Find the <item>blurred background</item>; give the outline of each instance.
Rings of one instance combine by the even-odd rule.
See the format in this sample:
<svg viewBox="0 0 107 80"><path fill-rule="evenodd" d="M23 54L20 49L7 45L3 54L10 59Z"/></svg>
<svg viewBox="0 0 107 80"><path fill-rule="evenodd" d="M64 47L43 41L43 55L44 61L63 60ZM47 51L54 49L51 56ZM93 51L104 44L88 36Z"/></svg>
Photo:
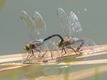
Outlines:
<svg viewBox="0 0 107 80"><path fill-rule="evenodd" d="M83 29L82 33L80 34L84 36L90 38L98 44L106 44L107 42L107 36L106 38L107 32L107 12L106 7L107 9L107 0L0 0L0 55L10 54L14 54L24 52L23 47L23 46L29 42L28 38L25 24L23 22L20 17L20 14L22 10L25 10L31 17L34 11L38 11L41 14L45 21L47 26L47 31L45 35L41 38L45 37L44 38L55 33L59 33L59 34L63 35L61 25L59 19L56 14L57 9L60 7L62 8L69 14L71 10L75 12L78 17L80 22Z"/></svg>

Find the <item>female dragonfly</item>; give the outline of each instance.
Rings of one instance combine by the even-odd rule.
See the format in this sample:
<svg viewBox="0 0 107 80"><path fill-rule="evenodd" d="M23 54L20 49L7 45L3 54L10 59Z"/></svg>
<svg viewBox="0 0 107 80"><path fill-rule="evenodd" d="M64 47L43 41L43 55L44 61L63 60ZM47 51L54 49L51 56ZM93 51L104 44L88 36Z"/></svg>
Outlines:
<svg viewBox="0 0 107 80"><path fill-rule="evenodd" d="M39 12L36 11L35 13L34 11L33 18L32 18L28 15L26 11L23 10L21 13L21 19L23 20L27 27L29 38L33 41L31 41L23 48L28 52L32 54L28 54L27 58L22 62L26 62L29 61L32 56L35 57L33 50L37 50L40 54L41 53L41 49L40 51L41 45L43 45L44 43L45 47L44 48L48 49L46 43L45 45L45 41L49 40L51 38L56 36L60 38L61 40L60 45L61 44L63 44L61 42L63 42L63 38L58 34L54 34L44 39L36 39L35 41L35 38L39 35L40 35L41 32L46 31L46 26L45 22ZM44 55L40 56L43 57L43 56Z"/></svg>
<svg viewBox="0 0 107 80"><path fill-rule="evenodd" d="M58 8L57 12L57 16L59 17L62 27L63 32L65 37L64 36L64 40L61 45L60 43L59 45L57 46L62 48L62 53L64 50L66 55L66 51L65 48L69 48L74 50L75 53L80 51L80 50L84 44L88 44L86 45L90 44L95 45L94 41L90 40L90 39L85 41L85 40L81 38L77 38L71 37L71 33L73 37L74 34L76 34L82 31L82 28L77 16L76 15L72 10L69 15L68 17L66 13L62 8ZM71 45L76 44L79 43L81 44L76 48L76 50L71 47Z"/></svg>

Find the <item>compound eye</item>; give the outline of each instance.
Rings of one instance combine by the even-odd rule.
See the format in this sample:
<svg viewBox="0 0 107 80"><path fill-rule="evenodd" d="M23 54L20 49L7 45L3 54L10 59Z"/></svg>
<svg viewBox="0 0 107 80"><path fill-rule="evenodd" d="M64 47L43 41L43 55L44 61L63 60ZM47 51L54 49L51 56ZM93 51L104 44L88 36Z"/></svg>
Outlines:
<svg viewBox="0 0 107 80"><path fill-rule="evenodd" d="M24 48L24 50L29 51L29 45L26 45Z"/></svg>

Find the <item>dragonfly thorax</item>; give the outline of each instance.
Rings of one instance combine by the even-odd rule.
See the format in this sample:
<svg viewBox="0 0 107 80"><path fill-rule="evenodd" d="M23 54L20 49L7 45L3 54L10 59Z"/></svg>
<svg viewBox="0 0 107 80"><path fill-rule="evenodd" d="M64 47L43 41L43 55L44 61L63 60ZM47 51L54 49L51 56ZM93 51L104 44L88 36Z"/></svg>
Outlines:
<svg viewBox="0 0 107 80"><path fill-rule="evenodd" d="M70 37L66 37L65 36L64 41L71 41L74 40Z"/></svg>
<svg viewBox="0 0 107 80"><path fill-rule="evenodd" d="M34 40L29 43L29 47L32 49L34 49L38 47L44 43L44 40L42 39L38 39L40 40Z"/></svg>
<svg viewBox="0 0 107 80"><path fill-rule="evenodd" d="M74 40L70 37L65 37L63 43L64 46L68 46L72 44L74 44Z"/></svg>
<svg viewBox="0 0 107 80"><path fill-rule="evenodd" d="M42 39L38 40L34 40L29 43L30 44L25 45L24 50L29 51L30 51L37 48L44 43L44 40Z"/></svg>
<svg viewBox="0 0 107 80"><path fill-rule="evenodd" d="M38 47L39 45L40 47L40 42L38 41L31 41L29 44L25 45L24 50L29 51Z"/></svg>
<svg viewBox="0 0 107 80"><path fill-rule="evenodd" d="M60 42L58 43L58 47L68 46L72 44L74 44L74 40L70 37L65 37L63 42L62 43Z"/></svg>

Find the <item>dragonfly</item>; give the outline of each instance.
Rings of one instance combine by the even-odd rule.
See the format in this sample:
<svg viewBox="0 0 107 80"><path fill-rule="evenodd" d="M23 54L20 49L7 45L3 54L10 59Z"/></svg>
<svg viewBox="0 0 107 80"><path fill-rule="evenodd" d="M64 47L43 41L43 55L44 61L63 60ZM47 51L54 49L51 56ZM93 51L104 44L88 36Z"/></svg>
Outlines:
<svg viewBox="0 0 107 80"><path fill-rule="evenodd" d="M27 63L25 62L30 61L30 59L32 56L36 58L35 53L34 55L34 50L38 51L40 55L41 51L41 46L44 45L46 46L43 46L47 49L46 50L48 49L47 45L45 43L46 41L56 36L60 38L61 40L61 45L63 41L63 38L58 34L54 34L50 36L46 37L48 38L40 39L36 39L36 37L40 35L42 32L46 32L46 24L44 20L39 12L35 11L32 18L30 17L26 11L22 10L21 14L21 18L25 24L27 28L28 33L30 41L26 46L25 44L24 50L28 52L29 53L31 53L27 55L26 59L23 60L23 63ZM40 57L38 57L38 59L42 57L45 56L43 55Z"/></svg>
<svg viewBox="0 0 107 80"><path fill-rule="evenodd" d="M84 44L88 44L86 45L90 44L95 45L94 41L90 40L92 39L87 40L80 38L73 37L74 34L78 34L77 35L82 31L82 28L78 18L76 14L72 11L70 12L69 16L67 15L65 11L61 8L58 8L57 12L57 16L59 17L61 24L64 35L64 42L63 40L62 44L57 44L59 45L57 46L62 48L62 50L61 54L64 50L65 54L62 55L65 55L67 53L65 49L66 48L72 49L77 55L77 52L80 52L82 47L83 47ZM79 43L79 46L75 49L70 46L76 44Z"/></svg>

